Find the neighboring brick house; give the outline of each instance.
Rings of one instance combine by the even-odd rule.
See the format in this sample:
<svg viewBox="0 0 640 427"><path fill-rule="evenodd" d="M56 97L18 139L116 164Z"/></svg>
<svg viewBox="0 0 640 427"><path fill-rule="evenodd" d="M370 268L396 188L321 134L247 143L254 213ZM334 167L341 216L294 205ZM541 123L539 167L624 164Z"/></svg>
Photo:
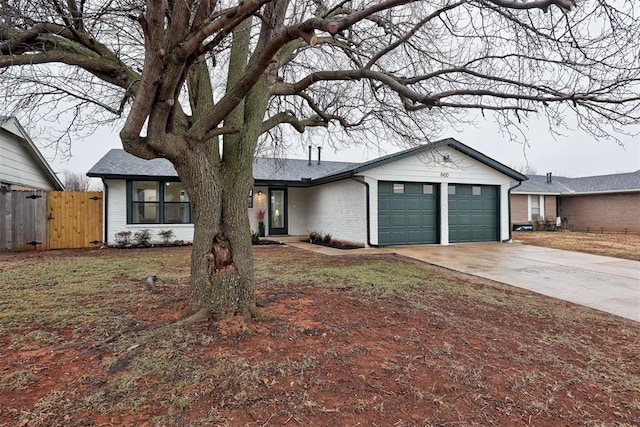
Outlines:
<svg viewBox="0 0 640 427"><path fill-rule="evenodd" d="M631 232L640 233L640 170L634 172L606 175L575 178L558 177L550 175L528 175L529 179L513 190L511 198L511 210L513 225L533 224L535 229L538 225L538 217L550 220L560 216L563 228L578 231Z"/></svg>
<svg viewBox="0 0 640 427"><path fill-rule="evenodd" d="M473 241L510 241L509 204L509 190L527 177L453 139L446 139L362 163L331 162L313 158L309 152L309 159L280 159L258 158L254 160L254 187L248 198L248 213L252 230L258 231L257 213L261 210L265 211L264 221L267 235L304 235L311 231L331 234L334 239L370 246L435 243L443 244ZM88 176L102 178L105 189L105 220L104 241L112 244L117 232L150 229L155 234L159 230L170 228L179 240L192 240L193 232L188 197L171 163L165 159L143 160L119 150L111 150L88 172Z"/></svg>

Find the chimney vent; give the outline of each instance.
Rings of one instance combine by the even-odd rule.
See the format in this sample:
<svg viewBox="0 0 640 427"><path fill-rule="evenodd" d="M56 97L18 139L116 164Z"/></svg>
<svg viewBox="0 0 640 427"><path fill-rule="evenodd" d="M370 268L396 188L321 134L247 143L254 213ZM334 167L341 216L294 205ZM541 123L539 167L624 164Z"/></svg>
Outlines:
<svg viewBox="0 0 640 427"><path fill-rule="evenodd" d="M310 144L308 147L308 164L309 166L312 165L312 147Z"/></svg>
<svg viewBox="0 0 640 427"><path fill-rule="evenodd" d="M548 183L552 183L552 172L548 172L546 175L546 182Z"/></svg>
<svg viewBox="0 0 640 427"><path fill-rule="evenodd" d="M318 157L317 164L320 165L321 161L321 147L319 146L317 147L318 151Z"/></svg>

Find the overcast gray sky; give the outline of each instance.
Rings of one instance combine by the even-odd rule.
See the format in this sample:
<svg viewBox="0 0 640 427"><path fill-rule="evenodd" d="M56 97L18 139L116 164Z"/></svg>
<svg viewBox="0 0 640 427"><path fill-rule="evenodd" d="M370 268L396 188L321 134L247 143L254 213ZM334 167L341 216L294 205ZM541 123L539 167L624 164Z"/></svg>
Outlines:
<svg viewBox="0 0 640 427"><path fill-rule="evenodd" d="M489 121L478 121L477 127L468 126L461 132L452 131L442 137L452 137L502 163L517 168L528 164L539 174L551 173L558 175L574 177L610 174L640 170L640 136L619 136L624 145L620 146L613 140L596 141L590 136L584 133L567 131L564 137L553 138L542 122L532 122L528 134L529 146L512 141L501 135L496 125ZM82 140L72 142L70 159L61 159L53 150L39 147L56 172L60 174L64 170L85 173L105 154L112 148L122 148L117 130L104 127L93 135ZM386 152L356 148L336 152L327 145L322 152L322 159L360 162L405 149L389 142L381 145ZM307 154L306 150L300 143L300 150L287 156L293 158L306 158ZM38 135L33 135L34 140L38 145ZM640 132L640 127L636 127L635 131Z"/></svg>

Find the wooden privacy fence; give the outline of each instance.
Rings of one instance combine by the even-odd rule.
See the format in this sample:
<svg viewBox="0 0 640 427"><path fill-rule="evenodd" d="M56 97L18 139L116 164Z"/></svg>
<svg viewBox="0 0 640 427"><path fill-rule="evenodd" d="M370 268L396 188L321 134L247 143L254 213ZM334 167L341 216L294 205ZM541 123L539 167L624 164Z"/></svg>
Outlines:
<svg viewBox="0 0 640 427"><path fill-rule="evenodd" d="M98 247L102 244L102 216L103 196L102 192L20 191L11 191L0 189L0 251L27 251L51 249Z"/></svg>
<svg viewBox="0 0 640 427"><path fill-rule="evenodd" d="M48 202L49 207L48 224L48 248L53 249L94 247L102 245L102 216L103 192L55 191L49 193Z"/></svg>
<svg viewBox="0 0 640 427"><path fill-rule="evenodd" d="M43 250L47 248L47 191L11 191L0 188L0 251L16 251Z"/></svg>

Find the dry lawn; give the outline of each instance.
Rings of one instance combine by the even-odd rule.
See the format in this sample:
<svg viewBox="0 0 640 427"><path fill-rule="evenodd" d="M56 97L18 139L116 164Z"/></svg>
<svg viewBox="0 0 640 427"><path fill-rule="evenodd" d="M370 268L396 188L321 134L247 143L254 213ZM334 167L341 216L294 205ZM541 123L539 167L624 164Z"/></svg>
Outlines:
<svg viewBox="0 0 640 427"><path fill-rule="evenodd" d="M513 239L523 243L528 244L572 251L582 252L640 261L640 234L604 234L577 232L550 232L541 231L537 232L513 232Z"/></svg>
<svg viewBox="0 0 640 427"><path fill-rule="evenodd" d="M0 263L0 426L447 426L451 425L514 426L634 426L640 419L640 323L498 284L390 255L329 257L292 248L275 246L255 248L257 288L262 317L248 323L236 318L184 328L175 326L188 294L189 248L135 250L64 251L1 257ZM157 290L146 290L142 279L152 272L160 277Z"/></svg>

